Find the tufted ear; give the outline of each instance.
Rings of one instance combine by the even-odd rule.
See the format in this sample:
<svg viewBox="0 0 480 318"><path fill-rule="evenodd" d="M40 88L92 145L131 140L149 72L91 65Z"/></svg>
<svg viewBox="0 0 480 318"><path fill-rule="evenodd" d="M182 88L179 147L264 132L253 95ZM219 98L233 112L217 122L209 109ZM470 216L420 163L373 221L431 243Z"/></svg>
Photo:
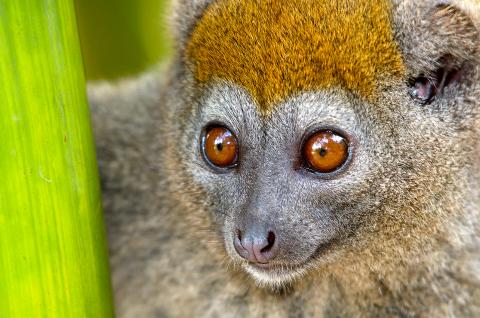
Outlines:
<svg viewBox="0 0 480 318"><path fill-rule="evenodd" d="M478 59L479 37L478 24L480 16L478 12L480 5L476 0L466 0L448 1L430 0L422 1L403 0L397 1L394 17L396 28L396 35L403 53L409 76L415 76L419 74L432 75L441 67L454 68L461 68L466 62Z"/></svg>
<svg viewBox="0 0 480 318"><path fill-rule="evenodd" d="M201 17L203 13L207 7L213 0L173 0L173 12L171 24L176 46L178 50L183 50L184 47L194 28L196 23Z"/></svg>
<svg viewBox="0 0 480 318"><path fill-rule="evenodd" d="M427 0L423 1L405 0L394 0L394 15L395 34L403 55L411 94L414 99L422 104L427 104L442 96L447 98L459 96L454 92L458 89L448 90L451 95L444 95L448 87L461 88L457 84L462 84L463 87L472 87L478 82L479 72L478 67L480 60L479 16L480 3L476 0Z"/></svg>

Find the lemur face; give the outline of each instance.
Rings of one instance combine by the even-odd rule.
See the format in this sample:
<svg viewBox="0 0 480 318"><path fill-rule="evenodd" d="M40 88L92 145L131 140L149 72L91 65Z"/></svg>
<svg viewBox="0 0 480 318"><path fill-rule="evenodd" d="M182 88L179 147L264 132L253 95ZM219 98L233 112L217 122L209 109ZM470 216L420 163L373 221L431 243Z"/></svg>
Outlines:
<svg viewBox="0 0 480 318"><path fill-rule="evenodd" d="M434 222L442 222L438 216L422 214L423 208L442 196L436 189L445 189L468 158L465 144L458 143L458 125L469 125L465 115L466 99L476 85L477 68L471 66L468 54L474 54L478 37L474 27L460 10L433 1L420 5L400 2L356 0L328 1L249 1L223 0L209 5L191 33L183 57L194 94L185 100L192 125L183 130L180 145L190 151L183 157L190 178L201 187L202 202L197 208L211 214L228 256L262 285L281 286L307 272L352 257L360 263L366 254L376 254L381 265L382 251L375 248L378 239L391 241L391 249L409 247L409 237L425 233ZM395 20L399 12L410 12L411 21ZM453 36L451 31L463 28L463 34Z"/></svg>

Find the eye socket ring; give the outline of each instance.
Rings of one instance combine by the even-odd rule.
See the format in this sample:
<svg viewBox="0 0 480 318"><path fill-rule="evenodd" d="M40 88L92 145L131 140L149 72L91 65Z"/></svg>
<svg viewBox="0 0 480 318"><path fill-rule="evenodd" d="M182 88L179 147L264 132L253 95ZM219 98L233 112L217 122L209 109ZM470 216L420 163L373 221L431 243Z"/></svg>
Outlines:
<svg viewBox="0 0 480 318"><path fill-rule="evenodd" d="M211 167L221 171L226 171L237 166L238 165L239 151L239 147L237 138L232 130L221 124L213 123L205 127L202 132L200 145L203 158Z"/></svg>
<svg viewBox="0 0 480 318"><path fill-rule="evenodd" d="M340 132L336 129L326 128L322 128L316 130L311 133L307 134L302 143L300 152L302 165L304 169L319 176L326 177L330 177L335 176L346 168L352 159L353 142L347 134Z"/></svg>

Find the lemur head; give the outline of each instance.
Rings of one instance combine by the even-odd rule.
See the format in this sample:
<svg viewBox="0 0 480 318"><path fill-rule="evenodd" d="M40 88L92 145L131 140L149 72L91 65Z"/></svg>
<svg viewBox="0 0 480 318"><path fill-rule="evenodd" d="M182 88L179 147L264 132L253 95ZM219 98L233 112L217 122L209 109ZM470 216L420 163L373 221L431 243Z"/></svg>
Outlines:
<svg viewBox="0 0 480 318"><path fill-rule="evenodd" d="M259 285L280 286L313 271L353 270L366 272L394 268L428 253L431 247L449 239L468 215L479 209L478 186L479 81L478 38L475 6L434 0L423 1L359 0L324 1L298 0L217 0L183 0L178 3L176 74L181 78L169 94L177 105L170 119L168 166L175 176L173 186L185 208L185 216L213 229L209 232L221 238L227 257L251 275ZM461 233L471 233L472 229L465 225Z"/></svg>

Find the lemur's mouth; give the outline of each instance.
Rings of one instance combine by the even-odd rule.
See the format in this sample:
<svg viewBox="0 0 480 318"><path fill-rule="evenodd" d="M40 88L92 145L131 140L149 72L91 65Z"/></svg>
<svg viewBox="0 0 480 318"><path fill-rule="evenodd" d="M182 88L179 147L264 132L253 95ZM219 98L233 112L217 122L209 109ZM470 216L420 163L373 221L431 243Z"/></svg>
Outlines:
<svg viewBox="0 0 480 318"><path fill-rule="evenodd" d="M244 270L251 275L260 286L279 287L289 283L306 273L308 269L308 262L303 264L287 264L265 263L256 263L248 262L243 265Z"/></svg>
<svg viewBox="0 0 480 318"><path fill-rule="evenodd" d="M260 269L267 270L275 268L275 265L269 262L263 263L258 262L256 263L251 262L248 264L254 267L258 267Z"/></svg>
<svg viewBox="0 0 480 318"><path fill-rule="evenodd" d="M327 254L337 240L332 240L326 243L321 244L313 254L301 263L281 263L273 261L264 263L260 262L247 262L243 263L243 269L252 276L259 285L263 287L272 287L276 288L287 285L293 281L305 275L315 262L315 260L321 258Z"/></svg>
<svg viewBox="0 0 480 318"><path fill-rule="evenodd" d="M282 264L270 262L271 263L259 263L247 262L243 264L243 269L252 276L257 284L262 287L278 288L287 285L296 279L304 275L308 269L308 263L296 264Z"/></svg>
<svg viewBox="0 0 480 318"><path fill-rule="evenodd" d="M263 263L259 262L248 262L247 265L248 266L258 269L258 270L266 272L277 271L282 270L280 271L291 270L296 270L299 268L305 267L308 262L308 259L305 263L289 264L285 263L267 262Z"/></svg>

